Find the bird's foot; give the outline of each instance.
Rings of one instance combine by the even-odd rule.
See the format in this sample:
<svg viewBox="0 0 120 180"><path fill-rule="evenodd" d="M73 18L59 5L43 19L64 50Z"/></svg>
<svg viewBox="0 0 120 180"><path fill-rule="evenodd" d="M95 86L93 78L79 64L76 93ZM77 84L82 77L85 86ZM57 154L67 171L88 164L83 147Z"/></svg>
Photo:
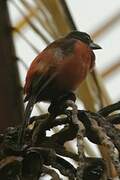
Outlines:
<svg viewBox="0 0 120 180"><path fill-rule="evenodd" d="M64 103L68 100L71 100L75 102L76 98L75 94L72 92L68 92L70 93L67 93L61 96L56 100L52 102L51 103L48 109L48 111L52 114L56 114L56 116L61 114L65 112L65 110L67 107L68 106Z"/></svg>

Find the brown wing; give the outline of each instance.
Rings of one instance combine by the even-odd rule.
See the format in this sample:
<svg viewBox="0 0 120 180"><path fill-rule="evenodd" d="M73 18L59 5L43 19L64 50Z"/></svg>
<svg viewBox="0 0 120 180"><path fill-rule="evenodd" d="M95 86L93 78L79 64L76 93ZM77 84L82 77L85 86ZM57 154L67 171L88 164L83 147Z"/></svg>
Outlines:
<svg viewBox="0 0 120 180"><path fill-rule="evenodd" d="M60 54L60 50L59 46L62 42L62 39L56 41L51 44L35 58L32 63L28 71L26 78L26 82L24 88L24 92L26 95L25 101L27 101L31 96L31 95L35 94L38 88L41 90L39 91L43 91L46 86L54 79L57 73L56 70L56 66L58 62L62 57L62 54Z"/></svg>

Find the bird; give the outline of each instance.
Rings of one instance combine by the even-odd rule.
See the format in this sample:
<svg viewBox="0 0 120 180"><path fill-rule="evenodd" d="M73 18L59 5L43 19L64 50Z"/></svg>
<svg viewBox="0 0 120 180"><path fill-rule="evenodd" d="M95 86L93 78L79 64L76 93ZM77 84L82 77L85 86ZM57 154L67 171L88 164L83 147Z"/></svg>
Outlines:
<svg viewBox="0 0 120 180"><path fill-rule="evenodd" d="M98 44L94 43L89 34L76 30L69 33L63 37L60 38L51 43L41 52L38 55L31 64L26 76L26 80L24 88L24 92L26 96L25 98L25 102L28 101L28 103L25 111L25 115L24 126L25 126L30 116L33 107L35 103L43 101L53 104L58 101L58 99L65 95L70 94L75 91L82 82L86 77L88 73L92 70L95 64L95 55L93 50L102 49Z"/></svg>

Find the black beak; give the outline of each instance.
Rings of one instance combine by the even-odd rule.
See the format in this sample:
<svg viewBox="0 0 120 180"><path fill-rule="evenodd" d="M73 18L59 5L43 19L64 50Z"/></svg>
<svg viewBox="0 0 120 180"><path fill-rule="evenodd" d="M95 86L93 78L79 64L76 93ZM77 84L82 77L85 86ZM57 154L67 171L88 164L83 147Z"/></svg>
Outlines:
<svg viewBox="0 0 120 180"><path fill-rule="evenodd" d="M91 42L89 45L90 48L94 50L101 49L102 49L99 45L94 43L95 42Z"/></svg>

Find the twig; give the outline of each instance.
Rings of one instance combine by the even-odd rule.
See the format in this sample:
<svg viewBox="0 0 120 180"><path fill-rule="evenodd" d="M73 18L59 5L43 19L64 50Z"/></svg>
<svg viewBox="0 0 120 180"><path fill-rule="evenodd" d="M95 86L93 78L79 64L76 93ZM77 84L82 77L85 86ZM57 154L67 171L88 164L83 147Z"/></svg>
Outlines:
<svg viewBox="0 0 120 180"><path fill-rule="evenodd" d="M109 115L111 113L117 110L120 110L120 101L118 101L118 102L103 108L99 111L98 110L98 114L100 114L105 117Z"/></svg>
<svg viewBox="0 0 120 180"><path fill-rule="evenodd" d="M107 117L106 116L106 121L108 121L113 124L120 124L120 113L116 114L114 114Z"/></svg>
<svg viewBox="0 0 120 180"><path fill-rule="evenodd" d="M96 121L92 119L92 124L93 128L95 128L97 134L98 132L99 137L101 141L101 145L105 146L108 150L109 154L110 157L112 162L116 168L117 171L120 177L120 165L119 158L117 154L116 152L115 154L115 147L113 143L112 143L110 138L106 135L105 130L101 127L99 127Z"/></svg>
<svg viewBox="0 0 120 180"><path fill-rule="evenodd" d="M78 132L76 138L77 136L77 140L78 154L79 159L78 163L77 174L77 178L78 180L82 180L83 179L83 175L85 166L85 162L84 149L84 144L83 140L85 132L85 128L82 122L78 120L78 110L76 105L73 101L69 100L66 102L68 106L72 107L72 122L76 125L78 125Z"/></svg>
<svg viewBox="0 0 120 180"><path fill-rule="evenodd" d="M50 180L61 180L61 179L55 170L47 168L48 167L43 166L42 171L42 173L47 174L48 174L53 178Z"/></svg>

